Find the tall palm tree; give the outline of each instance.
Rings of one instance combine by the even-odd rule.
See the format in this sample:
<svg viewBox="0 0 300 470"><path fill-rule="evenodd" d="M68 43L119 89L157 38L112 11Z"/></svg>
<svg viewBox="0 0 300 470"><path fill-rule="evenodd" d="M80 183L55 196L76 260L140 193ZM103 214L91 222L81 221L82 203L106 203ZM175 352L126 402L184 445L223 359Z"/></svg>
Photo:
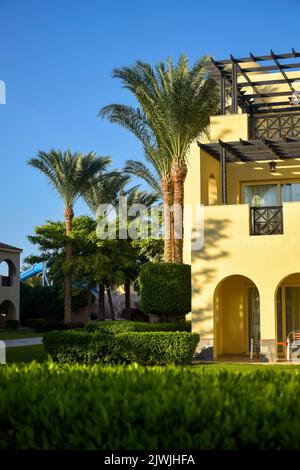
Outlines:
<svg viewBox="0 0 300 470"><path fill-rule="evenodd" d="M184 184L187 171L186 157L191 143L200 135L205 132L209 122L209 117L217 109L218 103L217 83L208 76L203 65L207 58L203 58L195 63L193 67L189 68L187 57L183 54L175 65L169 57L167 64L161 63L153 68L148 64L138 61L133 66L118 68L113 71L113 76L121 80L124 87L133 93L139 104L138 108L117 104L113 104L106 106L100 111L100 115L127 128L137 136L143 144L146 155L151 151L155 161L160 160L160 164L164 166L164 176L161 180L164 202L164 214L170 214L167 205L172 204L172 184L173 182L175 215L177 229L175 235L175 262L182 262L183 246L183 234L181 234L183 219ZM165 256L165 261L169 261L170 251ZM170 243L165 243L165 249L170 249Z"/></svg>
<svg viewBox="0 0 300 470"><path fill-rule="evenodd" d="M66 235L67 239L66 246L66 262L65 285L65 322L70 322L72 319L72 246L70 238L72 227L72 222L74 215L74 205L79 198L84 195L91 185L94 180L98 178L104 172L112 160L108 157L97 157L95 153L91 152L87 154L73 153L69 150L64 152L52 149L49 152L39 151L36 157L29 160L28 165L32 166L46 175L51 186L55 188L58 193L64 201L64 214L66 225Z"/></svg>

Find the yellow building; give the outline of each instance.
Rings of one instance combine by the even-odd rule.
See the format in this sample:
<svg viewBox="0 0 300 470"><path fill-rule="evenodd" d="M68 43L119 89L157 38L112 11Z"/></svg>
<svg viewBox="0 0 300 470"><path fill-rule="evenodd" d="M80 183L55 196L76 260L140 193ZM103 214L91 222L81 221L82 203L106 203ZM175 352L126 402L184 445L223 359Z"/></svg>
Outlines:
<svg viewBox="0 0 300 470"><path fill-rule="evenodd" d="M203 352L202 357L208 359L235 356L249 356L251 347L260 355L261 360L272 360L285 354L284 342L291 331L300 330L300 102L298 98L300 87L300 54L294 51L287 54L261 56L212 62L208 69L220 80L221 100L221 114L210 118L209 138L191 145L185 191L185 204L204 204L204 245L202 249L192 249L189 241L185 240L185 261L192 264L192 320L193 330L201 335L198 350Z"/></svg>

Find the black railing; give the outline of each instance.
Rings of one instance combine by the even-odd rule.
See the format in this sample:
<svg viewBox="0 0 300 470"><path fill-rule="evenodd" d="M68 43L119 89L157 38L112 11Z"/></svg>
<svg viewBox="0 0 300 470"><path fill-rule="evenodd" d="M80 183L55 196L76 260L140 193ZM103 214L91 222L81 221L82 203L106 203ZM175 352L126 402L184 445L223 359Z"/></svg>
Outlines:
<svg viewBox="0 0 300 470"><path fill-rule="evenodd" d="M283 234L283 215L282 206L270 206L266 207L250 207L250 227L251 235L270 235Z"/></svg>
<svg viewBox="0 0 300 470"><path fill-rule="evenodd" d="M286 137L299 137L300 131L300 113L293 111L287 113L272 113L264 115L250 117L250 139L259 139L263 138L276 140L280 140Z"/></svg>

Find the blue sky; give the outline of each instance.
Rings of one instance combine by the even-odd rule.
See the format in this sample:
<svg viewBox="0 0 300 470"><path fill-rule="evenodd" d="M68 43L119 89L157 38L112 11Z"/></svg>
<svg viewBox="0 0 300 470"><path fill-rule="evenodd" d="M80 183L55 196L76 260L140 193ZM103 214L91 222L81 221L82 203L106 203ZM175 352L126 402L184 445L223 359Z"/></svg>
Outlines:
<svg viewBox="0 0 300 470"><path fill-rule="evenodd" d="M277 52L285 52L293 48L300 50L299 23L300 3L296 0L253 0L247 3L242 1L158 0L147 1L127 0L0 0L0 79L5 81L7 89L7 104L0 107L0 240L23 248L25 256L34 250L25 237L34 232L34 227L49 219L62 219L63 208L58 196L47 184L43 176L25 164L40 149L48 151L51 147L85 152L93 150L102 155L111 155L115 167L121 168L125 159L142 159L142 152L134 137L124 130L97 118L98 110L105 104L113 102L133 103L132 98L111 75L113 67L131 64L138 58L154 64L171 56L176 60L183 51L193 61L203 54L210 54L219 59L227 58L230 53L236 56L244 56L251 52L264 55L271 48ZM82 202L74 208L77 215L88 211Z"/></svg>

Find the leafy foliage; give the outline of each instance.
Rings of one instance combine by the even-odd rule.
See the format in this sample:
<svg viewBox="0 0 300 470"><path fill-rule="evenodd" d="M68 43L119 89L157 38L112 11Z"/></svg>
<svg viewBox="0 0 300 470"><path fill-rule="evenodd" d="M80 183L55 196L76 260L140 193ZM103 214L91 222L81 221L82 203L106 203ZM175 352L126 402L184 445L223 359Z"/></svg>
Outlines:
<svg viewBox="0 0 300 470"><path fill-rule="evenodd" d="M82 330L71 330L64 332L55 331L46 334L43 339L46 351L51 355L53 359L59 362L75 362L92 363L101 362L114 364L136 362L147 365L175 363L180 364L189 363L192 359L196 347L200 337L196 333L178 332L137 332L127 331L126 333L106 334L96 332L92 333Z"/></svg>
<svg viewBox="0 0 300 470"><path fill-rule="evenodd" d="M96 322L90 323L86 325L85 330L91 332L96 332L106 334L112 334L130 332L134 331L137 332L146 332L165 331L169 332L174 331L184 331L191 332L191 322L169 323L150 323L144 322L122 321L113 322L111 321L107 321L105 322Z"/></svg>
<svg viewBox="0 0 300 470"><path fill-rule="evenodd" d="M246 373L239 373L228 371L210 371L209 366L197 369L189 367L144 367L135 365L125 366L91 366L48 363L38 364L34 362L28 365L9 365L0 369L0 420L2 424L0 431L0 448L14 450L34 449L65 450L69 449L86 450L98 449L110 451L114 449L123 450L163 450L170 449L183 450L219 450L238 449L251 451L262 450L300 450L299 432L300 412L298 404L300 392L300 375L294 370L277 372L273 367L266 367L262 370Z"/></svg>
<svg viewBox="0 0 300 470"><path fill-rule="evenodd" d="M148 314L154 314L165 319L172 317L184 317L191 309L191 265L170 263L147 263L141 267L139 278L139 282L141 298L141 306L143 311Z"/></svg>

